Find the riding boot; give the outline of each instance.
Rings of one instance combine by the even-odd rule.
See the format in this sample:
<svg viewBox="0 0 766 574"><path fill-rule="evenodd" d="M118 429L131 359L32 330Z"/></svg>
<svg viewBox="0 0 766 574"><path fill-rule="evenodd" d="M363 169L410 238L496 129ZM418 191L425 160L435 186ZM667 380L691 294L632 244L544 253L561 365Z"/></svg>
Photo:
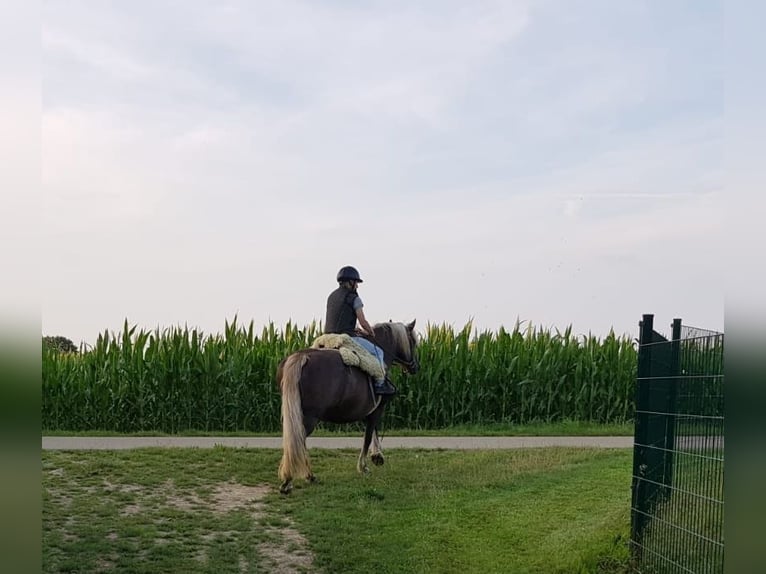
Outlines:
<svg viewBox="0 0 766 574"><path fill-rule="evenodd" d="M396 394L397 390L396 389L387 377L380 380L376 380L373 386L375 394L382 395L391 395Z"/></svg>

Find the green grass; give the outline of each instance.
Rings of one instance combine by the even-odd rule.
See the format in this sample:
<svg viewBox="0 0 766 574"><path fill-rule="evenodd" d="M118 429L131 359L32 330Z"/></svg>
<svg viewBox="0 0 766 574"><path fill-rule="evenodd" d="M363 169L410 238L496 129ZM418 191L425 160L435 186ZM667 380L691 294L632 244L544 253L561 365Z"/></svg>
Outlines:
<svg viewBox="0 0 766 574"><path fill-rule="evenodd" d="M312 450L313 467L321 482L312 486L300 480L290 497L276 495L276 473L280 451L220 448L208 449L143 449L131 451L43 451L43 572L267 572L286 560L294 560L293 571L319 571L329 573L517 573L624 572L628 557L626 545L629 521L631 453L627 451L553 448L510 451L467 451L390 450L386 464L364 477L355 472L357 452ZM269 487L252 503L254 489Z"/></svg>
<svg viewBox="0 0 766 574"><path fill-rule="evenodd" d="M554 423L504 424L464 425L435 429L386 429L385 418L381 430L385 436L632 436L634 432L634 422L604 424L576 421L565 421ZM44 436L80 436L89 437L112 436L225 436L248 437L266 437L281 436L281 433L273 432L269 433L241 432L205 432L197 430L190 430L173 435L168 433L147 431L128 433L116 433L112 431L97 430L72 432L57 430L43 430ZM361 424L351 425L321 425L314 431L313 436L356 436L364 432L364 428Z"/></svg>

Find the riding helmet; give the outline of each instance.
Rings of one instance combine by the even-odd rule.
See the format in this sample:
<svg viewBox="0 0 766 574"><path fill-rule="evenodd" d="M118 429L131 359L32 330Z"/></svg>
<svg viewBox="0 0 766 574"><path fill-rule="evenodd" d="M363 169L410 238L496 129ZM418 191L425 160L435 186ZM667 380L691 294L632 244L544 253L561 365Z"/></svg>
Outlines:
<svg viewBox="0 0 766 574"><path fill-rule="evenodd" d="M363 282L361 278L357 269L352 266L344 266L338 271L337 278L337 282L350 281Z"/></svg>

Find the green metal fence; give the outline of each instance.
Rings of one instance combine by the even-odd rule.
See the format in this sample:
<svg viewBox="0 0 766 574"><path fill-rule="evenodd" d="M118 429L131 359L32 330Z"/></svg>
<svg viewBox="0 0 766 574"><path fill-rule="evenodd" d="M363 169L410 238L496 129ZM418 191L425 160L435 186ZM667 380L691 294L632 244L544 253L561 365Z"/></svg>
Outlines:
<svg viewBox="0 0 766 574"><path fill-rule="evenodd" d="M723 357L724 333L683 326L680 319L674 320L670 340L653 329L653 315L644 315L640 331L636 395L631 541L635 572L709 574L723 572L724 543L723 538L723 468L724 462Z"/></svg>

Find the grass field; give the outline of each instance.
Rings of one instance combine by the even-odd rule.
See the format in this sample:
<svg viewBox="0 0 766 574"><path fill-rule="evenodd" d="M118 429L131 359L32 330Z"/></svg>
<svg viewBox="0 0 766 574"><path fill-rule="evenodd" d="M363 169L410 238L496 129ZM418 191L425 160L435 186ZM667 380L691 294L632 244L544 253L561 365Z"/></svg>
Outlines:
<svg viewBox="0 0 766 574"><path fill-rule="evenodd" d="M275 489L279 450L215 449L146 449L130 451L43 451L43 572L178 572L473 573L509 572L516 573L624 572L627 561L627 538L629 522L631 451L558 448L467 452L412 450L388 450L386 464L365 477L355 472L357 451L311 451L318 484L299 482L290 497L280 497Z"/></svg>

